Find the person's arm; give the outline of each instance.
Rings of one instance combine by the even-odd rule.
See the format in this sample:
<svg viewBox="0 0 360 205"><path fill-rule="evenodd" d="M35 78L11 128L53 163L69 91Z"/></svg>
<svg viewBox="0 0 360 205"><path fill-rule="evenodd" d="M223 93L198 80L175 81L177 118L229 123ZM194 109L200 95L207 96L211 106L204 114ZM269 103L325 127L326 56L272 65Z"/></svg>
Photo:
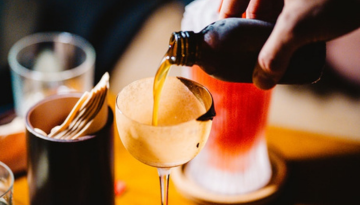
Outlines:
<svg viewBox="0 0 360 205"><path fill-rule="evenodd" d="M286 70L289 60L296 49L308 43L319 41L327 41L338 37L359 28L360 24L360 0L350 0L346 1L336 0L285 0L284 6L278 17L273 31L259 54L257 66L255 68L253 76L253 81L256 86L262 89L269 89L275 86ZM253 0L249 1L243 0L224 0L220 12L221 17L240 16L244 10L243 5L239 6L239 2L249 2L246 12L248 18L257 18L264 20L272 21L276 15L278 0L273 0L274 4L264 3L271 0ZM275 9L275 13L271 13L272 16L268 17L264 14L272 5Z"/></svg>

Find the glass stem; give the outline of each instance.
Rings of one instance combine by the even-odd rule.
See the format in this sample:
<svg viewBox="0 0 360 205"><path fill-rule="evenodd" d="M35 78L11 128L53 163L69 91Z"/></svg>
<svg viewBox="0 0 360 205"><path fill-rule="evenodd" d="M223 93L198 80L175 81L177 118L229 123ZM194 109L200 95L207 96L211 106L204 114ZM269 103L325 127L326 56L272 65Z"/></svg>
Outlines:
<svg viewBox="0 0 360 205"><path fill-rule="evenodd" d="M168 193L169 183L170 173L171 169L169 168L157 168L159 176L160 181L161 197L161 205L168 205Z"/></svg>

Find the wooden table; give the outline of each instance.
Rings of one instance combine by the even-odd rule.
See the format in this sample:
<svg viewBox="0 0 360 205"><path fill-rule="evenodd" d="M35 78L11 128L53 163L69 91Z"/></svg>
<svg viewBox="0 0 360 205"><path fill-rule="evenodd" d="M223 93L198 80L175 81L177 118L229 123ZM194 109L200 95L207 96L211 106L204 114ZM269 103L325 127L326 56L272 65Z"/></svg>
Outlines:
<svg viewBox="0 0 360 205"><path fill-rule="evenodd" d="M299 204L360 204L360 199L358 189L360 182L360 143L353 142L333 137L274 127L267 128L267 139L269 148L275 149L282 154L286 161L289 171L289 175L282 193L274 203ZM133 158L124 148L118 136L115 134L115 179L124 181L126 184L126 191L120 196L116 196L116 204L136 205L139 204L160 204L160 195L158 178L156 169L145 165ZM14 187L14 201L15 205L25 205L29 204L26 176L21 176L16 179ZM170 184L169 203L173 205L179 204L196 204L188 200L178 193L172 181Z"/></svg>
<svg viewBox="0 0 360 205"><path fill-rule="evenodd" d="M272 204L345 204L349 205L354 204L360 204L359 190L360 182L360 143L344 140L333 136L329 136L275 127L267 127L267 140L269 148L275 150L282 155L287 164L288 170L288 176L282 192L279 196ZM156 169L143 164L131 156L124 148L117 134L115 134L115 180L121 180L126 183L126 191L120 196L116 196L116 204L127 205L154 204L160 204L160 191L158 178ZM14 205L29 205L29 199L26 175L17 176L14 187ZM195 203L183 197L176 189L173 183L170 181L169 203L172 205L181 205L185 204L192 205ZM114 98L109 100L114 103ZM117 133L115 125L114 132Z"/></svg>

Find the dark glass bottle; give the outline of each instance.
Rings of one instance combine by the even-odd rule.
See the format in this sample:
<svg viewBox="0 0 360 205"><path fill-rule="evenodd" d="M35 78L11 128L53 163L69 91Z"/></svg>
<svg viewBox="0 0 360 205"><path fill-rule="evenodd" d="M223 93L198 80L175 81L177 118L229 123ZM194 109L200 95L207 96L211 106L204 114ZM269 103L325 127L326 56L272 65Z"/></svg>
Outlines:
<svg viewBox="0 0 360 205"><path fill-rule="evenodd" d="M187 31L174 32L170 38L169 47L167 54L172 64L190 66L195 64L201 67L205 72L214 77L221 80L231 82L252 82L252 75L260 50L269 36L273 28L273 24L259 20L238 18L229 18L214 22L206 27L198 33ZM291 59L287 70L279 84L303 84L316 82L320 79L325 61L326 51L326 47L324 42L319 42L306 45L300 48L296 51Z"/></svg>

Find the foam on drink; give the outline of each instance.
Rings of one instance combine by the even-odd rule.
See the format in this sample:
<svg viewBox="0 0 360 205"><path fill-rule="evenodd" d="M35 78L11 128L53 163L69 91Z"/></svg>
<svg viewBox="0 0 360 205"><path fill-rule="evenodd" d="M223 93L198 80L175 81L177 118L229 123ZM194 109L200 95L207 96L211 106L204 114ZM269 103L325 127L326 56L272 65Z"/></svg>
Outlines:
<svg viewBox="0 0 360 205"><path fill-rule="evenodd" d="M161 97L159 102L158 119L158 125L161 126L174 125L189 121L197 118L206 112L205 108L189 89L178 79L174 77L167 77L161 92ZM129 86L121 92L125 92L118 101L118 105L127 117L144 124L152 125L153 105L154 107L153 94L153 85L154 81L152 77L142 81L137 81L129 85Z"/></svg>

